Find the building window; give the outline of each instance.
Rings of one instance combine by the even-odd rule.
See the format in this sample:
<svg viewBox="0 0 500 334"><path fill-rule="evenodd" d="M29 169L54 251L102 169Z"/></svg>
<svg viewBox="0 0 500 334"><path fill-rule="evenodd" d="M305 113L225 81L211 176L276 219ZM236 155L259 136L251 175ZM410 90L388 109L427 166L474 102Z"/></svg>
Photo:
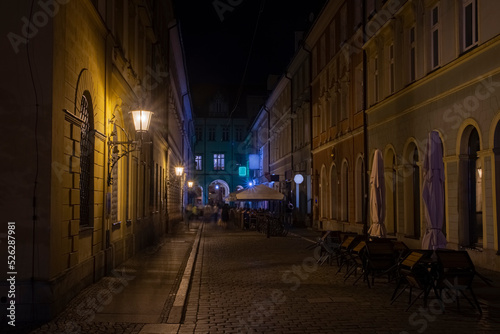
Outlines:
<svg viewBox="0 0 500 334"><path fill-rule="evenodd" d="M359 157L357 161L356 167L355 180L355 221L359 223L363 221L364 213L364 200L363 202L364 194L365 174L363 157Z"/></svg>
<svg viewBox="0 0 500 334"><path fill-rule="evenodd" d="M94 182L93 177L94 165L93 167L94 147L93 117L92 102L87 91L82 96L80 106L80 116L82 120L80 144L80 225L92 225L93 221L93 186Z"/></svg>
<svg viewBox="0 0 500 334"><path fill-rule="evenodd" d="M346 222L349 221L349 169L347 161L345 161L342 166L341 189L342 215L342 221Z"/></svg>
<svg viewBox="0 0 500 334"><path fill-rule="evenodd" d="M321 69L325 66L326 60L326 38L324 34L321 36L320 43L320 49L319 53L320 59L320 69Z"/></svg>
<svg viewBox="0 0 500 334"><path fill-rule="evenodd" d="M391 94L394 93L395 89L395 73L394 54L394 44L391 44L389 47L389 78L390 92Z"/></svg>
<svg viewBox="0 0 500 334"><path fill-rule="evenodd" d="M196 141L198 141L198 142L203 140L203 132L201 127L196 127L195 130Z"/></svg>
<svg viewBox="0 0 500 334"><path fill-rule="evenodd" d="M439 36L439 7L435 6L431 12L431 59L432 69L436 68L439 64L439 43L440 45Z"/></svg>
<svg viewBox="0 0 500 334"><path fill-rule="evenodd" d="M420 222L420 195L421 197L420 188L420 169L418 165L418 149L419 148L415 147L413 153L413 160L412 164L413 174L412 182L413 194L413 222L414 220L413 228L414 226L413 236L416 238L420 238L420 229L421 231Z"/></svg>
<svg viewBox="0 0 500 334"><path fill-rule="evenodd" d="M200 155L196 155L195 158L195 168L197 171L201 171L202 169L202 156Z"/></svg>
<svg viewBox="0 0 500 334"><path fill-rule="evenodd" d="M416 53L415 32L415 27L411 27L409 31L409 35L410 57L409 61L410 67L410 82L411 82L415 81L416 77Z"/></svg>
<svg viewBox="0 0 500 334"><path fill-rule="evenodd" d="M227 127L223 127L222 130L222 141L229 141L229 128Z"/></svg>
<svg viewBox="0 0 500 334"><path fill-rule="evenodd" d="M477 11L477 0L463 0L462 17L463 23L462 21L463 47L465 51L476 44L478 39Z"/></svg>
<svg viewBox="0 0 500 334"><path fill-rule="evenodd" d="M341 33L340 39L340 43L343 43L347 41L347 3L345 3L341 9L340 24L340 35Z"/></svg>
<svg viewBox="0 0 500 334"><path fill-rule="evenodd" d="M333 165L331 170L330 177L330 182L331 192L330 190L331 198L331 210L330 215L332 219L338 219L338 180L337 169L335 165Z"/></svg>
<svg viewBox="0 0 500 334"><path fill-rule="evenodd" d="M215 129L214 127L210 127L208 130L208 141L215 141Z"/></svg>
<svg viewBox="0 0 500 334"><path fill-rule="evenodd" d="M224 154L214 154L214 170L216 171L220 170L224 170Z"/></svg>
<svg viewBox="0 0 500 334"><path fill-rule="evenodd" d="M376 55L374 58L374 65L373 63L374 69L374 74L373 78L374 86L374 101L375 103L378 102L379 96L379 77L378 62L378 58Z"/></svg>
<svg viewBox="0 0 500 334"><path fill-rule="evenodd" d="M330 47L329 45L330 53L330 57L331 59L334 55L336 50L336 38L335 33L336 35L335 24L335 20L333 20L330 25L329 29L329 33Z"/></svg>
<svg viewBox="0 0 500 334"><path fill-rule="evenodd" d="M235 132L236 141L238 142L242 142L243 140L243 129L240 127L236 127Z"/></svg>
<svg viewBox="0 0 500 334"><path fill-rule="evenodd" d="M356 67L355 72L355 81L356 93L355 97L356 109L355 111L358 112L362 111L364 107L364 99L363 78L363 64L361 64Z"/></svg>

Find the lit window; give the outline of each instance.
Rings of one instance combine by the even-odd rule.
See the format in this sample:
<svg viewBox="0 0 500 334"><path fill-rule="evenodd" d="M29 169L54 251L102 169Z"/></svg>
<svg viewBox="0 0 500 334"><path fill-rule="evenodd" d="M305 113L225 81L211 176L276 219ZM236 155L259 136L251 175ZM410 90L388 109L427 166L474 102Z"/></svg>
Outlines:
<svg viewBox="0 0 500 334"><path fill-rule="evenodd" d="M202 156L200 155L196 155L195 157L195 161L196 169L197 171L201 171L202 169Z"/></svg>
<svg viewBox="0 0 500 334"><path fill-rule="evenodd" d="M224 154L214 154L214 170L224 170Z"/></svg>

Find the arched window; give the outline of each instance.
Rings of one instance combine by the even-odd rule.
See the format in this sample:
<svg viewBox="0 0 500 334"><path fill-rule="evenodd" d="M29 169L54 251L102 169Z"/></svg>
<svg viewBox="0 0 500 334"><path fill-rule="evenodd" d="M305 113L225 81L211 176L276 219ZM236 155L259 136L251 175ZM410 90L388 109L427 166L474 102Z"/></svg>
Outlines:
<svg viewBox="0 0 500 334"><path fill-rule="evenodd" d="M477 130L473 129L469 136L468 147L468 189L469 187L468 196L469 220L469 245L474 247L478 246L481 247L483 242L482 208L482 170L481 161L478 157L477 153L480 149L480 145L479 136Z"/></svg>
<svg viewBox="0 0 500 334"><path fill-rule="evenodd" d="M412 177L413 202L413 236L416 238L420 238L421 225L420 224L420 169L418 165L418 149L416 145L413 151L412 172L413 172Z"/></svg>
<svg viewBox="0 0 500 334"><path fill-rule="evenodd" d="M404 203L405 233L409 236L416 238L420 238L420 192L420 169L418 165L418 147L412 142L408 147L405 153L404 160L405 161L404 168Z"/></svg>
<svg viewBox="0 0 500 334"><path fill-rule="evenodd" d="M395 157L394 151L391 149L386 155L384 164L385 168L385 172L384 174L386 186L386 217L385 219L387 231L388 234L397 234L397 196L396 189L397 179Z"/></svg>
<svg viewBox="0 0 500 334"><path fill-rule="evenodd" d="M330 206L331 208L331 215L332 219L338 219L338 180L337 169L335 165L332 165L331 171L330 174L330 184L331 192L330 190L331 202Z"/></svg>
<svg viewBox="0 0 500 334"><path fill-rule="evenodd" d="M349 185L349 169L347 161L344 161L343 165L342 166L341 191L342 211L342 221L346 221L345 222L349 221L349 197L348 199L349 193L348 189Z"/></svg>
<svg viewBox="0 0 500 334"><path fill-rule="evenodd" d="M326 218L328 213L328 182L326 174L326 169L324 165L321 170L321 181L320 186L321 196L320 209L321 217L319 218Z"/></svg>
<svg viewBox="0 0 500 334"><path fill-rule="evenodd" d="M359 157L356 164L355 181L355 218L356 222L362 222L364 215L364 203L363 199L364 197L365 171L363 158Z"/></svg>
<svg viewBox="0 0 500 334"><path fill-rule="evenodd" d="M92 102L89 91L85 91L82 96L80 106L80 118L82 119L80 145L80 225L93 225L93 196L94 146L93 113Z"/></svg>

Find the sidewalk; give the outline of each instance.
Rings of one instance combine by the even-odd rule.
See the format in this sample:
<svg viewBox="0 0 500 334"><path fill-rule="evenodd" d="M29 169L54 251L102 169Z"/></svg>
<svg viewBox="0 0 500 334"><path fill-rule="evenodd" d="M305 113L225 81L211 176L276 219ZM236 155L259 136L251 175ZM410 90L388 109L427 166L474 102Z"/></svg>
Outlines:
<svg viewBox="0 0 500 334"><path fill-rule="evenodd" d="M104 278L86 289L73 299L64 311L52 321L33 331L32 334L51 334L58 333L62 334L105 333L139 333L146 323L166 323L176 308L174 304L179 290L187 289L183 274L189 260L192 248L195 243L200 223L191 221L189 228L180 222L175 234L166 235L159 245L146 249L125 262L109 276Z"/></svg>

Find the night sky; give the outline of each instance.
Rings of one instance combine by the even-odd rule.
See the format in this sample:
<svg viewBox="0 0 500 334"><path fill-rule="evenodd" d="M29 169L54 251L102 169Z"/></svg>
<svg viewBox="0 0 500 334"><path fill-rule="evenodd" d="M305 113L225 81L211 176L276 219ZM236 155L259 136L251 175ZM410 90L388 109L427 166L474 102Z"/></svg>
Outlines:
<svg viewBox="0 0 500 334"><path fill-rule="evenodd" d="M283 74L295 52L295 36L294 31L307 30L316 16L310 13L319 13L326 1L322 0L285 1L280 0L174 0L176 16L180 23L187 64L187 69L193 94L198 84L221 84L240 85L244 76L245 65L250 54L247 72L243 81L244 85L256 85L265 87L268 74ZM252 50L251 46L256 24L257 29Z"/></svg>

